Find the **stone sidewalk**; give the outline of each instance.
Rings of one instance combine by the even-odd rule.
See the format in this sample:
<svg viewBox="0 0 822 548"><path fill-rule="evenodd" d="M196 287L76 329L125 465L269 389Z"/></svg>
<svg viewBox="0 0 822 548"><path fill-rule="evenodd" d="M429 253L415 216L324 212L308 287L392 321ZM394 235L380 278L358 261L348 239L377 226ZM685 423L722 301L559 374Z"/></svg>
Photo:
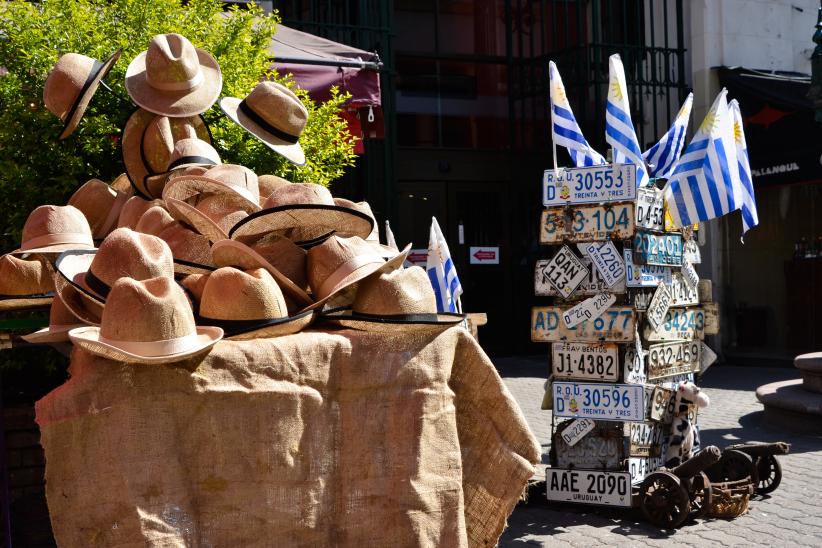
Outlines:
<svg viewBox="0 0 822 548"><path fill-rule="evenodd" d="M617 546L822 546L822 437L799 435L762 427L762 408L754 394L757 385L799 377L798 371L791 368L780 369L724 366L715 366L705 374L702 384L711 399L710 407L699 412L702 444L722 447L743 441L789 441L792 445L791 454L779 457L783 472L782 484L769 496L752 498L749 513L734 520L705 520L685 525L675 531L661 530L643 521L640 511L602 508L589 506L549 504L533 493L529 502L520 504L509 519L509 526L500 541L500 546L572 546L576 547ZM543 446L546 464L551 430L551 412L540 410L548 361L547 356L542 358L506 358L494 360L507 385L519 403L533 431Z"/></svg>

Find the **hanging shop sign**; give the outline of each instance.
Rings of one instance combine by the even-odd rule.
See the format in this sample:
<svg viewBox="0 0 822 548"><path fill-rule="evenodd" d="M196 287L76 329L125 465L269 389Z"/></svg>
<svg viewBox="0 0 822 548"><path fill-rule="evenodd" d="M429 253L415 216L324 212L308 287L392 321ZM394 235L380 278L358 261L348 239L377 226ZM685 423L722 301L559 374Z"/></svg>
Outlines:
<svg viewBox="0 0 822 548"><path fill-rule="evenodd" d="M664 205L663 194L661 190L654 187L647 187L638 189L636 205L636 223L637 227L645 230L662 232L664 229Z"/></svg>
<svg viewBox="0 0 822 548"><path fill-rule="evenodd" d="M634 255L631 248L626 245L623 251L623 257L626 267L626 284L628 288L641 287L656 287L661 283L671 284L672 274L670 267L665 266L642 264L640 265L634 262Z"/></svg>
<svg viewBox="0 0 822 548"><path fill-rule="evenodd" d="M616 382L619 372L618 348L616 344L564 343L552 343L552 371L555 379L588 380L597 380L609 382Z"/></svg>
<svg viewBox="0 0 822 548"><path fill-rule="evenodd" d="M589 470L573 470L554 468L546 468L546 495L549 500L560 502L569 502L622 507L632 507L631 476L626 472L609 472Z"/></svg>
<svg viewBox="0 0 822 548"><path fill-rule="evenodd" d="M703 338L704 334L705 320L705 313L700 309L671 308L667 312L661 324L656 330L647 325L645 326L644 335L645 340L653 342L683 340L688 341Z"/></svg>
<svg viewBox="0 0 822 548"><path fill-rule="evenodd" d="M627 423L625 425L629 439L629 455L633 457L644 457L657 456L661 455L661 447L663 439L663 430L657 423L651 422L646 422L642 423Z"/></svg>
<svg viewBox="0 0 822 548"><path fill-rule="evenodd" d="M562 318L568 307L548 306L532 307L531 334L531 340L535 342L629 342L633 340L634 330L636 323L636 316L633 308L622 306L612 307L608 309L599 317L592 320L586 320L571 328L567 327Z"/></svg>
<svg viewBox="0 0 822 548"><path fill-rule="evenodd" d="M623 239L631 238L635 231L634 204L630 202L616 204L609 206L578 206L566 208L552 208L543 210L541 217L540 230L540 244L560 244L564 241L577 242L603 241L610 238Z"/></svg>
<svg viewBox="0 0 822 548"><path fill-rule="evenodd" d="M552 438L551 450L549 456L551 465L556 467L565 468L607 470L619 470L623 464L625 457L624 429L621 423L604 421L595 421L586 418L566 420L558 424Z"/></svg>
<svg viewBox="0 0 822 548"><path fill-rule="evenodd" d="M576 168L565 168L554 171L553 169L545 170L543 177L543 206L557 206L569 204L596 203L633 200L636 196L636 166L632 164L606 164L602 165Z"/></svg>
<svg viewBox="0 0 822 548"><path fill-rule="evenodd" d="M700 360L701 341L684 341L649 345L648 354L648 379L650 380L692 373L699 370Z"/></svg>
<svg viewBox="0 0 822 548"><path fill-rule="evenodd" d="M553 385L554 399L553 413L557 417L589 418L602 420L625 421L645 421L644 387L638 385L620 384L598 384L554 381Z"/></svg>
<svg viewBox="0 0 822 548"><path fill-rule="evenodd" d="M620 280L613 286L609 287L596 268L592 267L591 260L587 257L582 257L581 260L584 267L588 270L589 274L576 288L570 297L585 297L595 295L607 290L608 292L616 294L621 294L625 293L626 289L625 279ZM561 296L548 279L548 266L551 260L540 260L536 262L534 284L535 295L540 296Z"/></svg>
<svg viewBox="0 0 822 548"><path fill-rule="evenodd" d="M612 241L608 241L602 244L595 243L583 244L584 252L591 260L595 268L606 282L609 288L625 280L625 265L623 260Z"/></svg>
<svg viewBox="0 0 822 548"><path fill-rule="evenodd" d="M633 242L633 253L635 262L641 264L645 264L665 266L681 266L683 247L681 234L655 234L647 232L637 232Z"/></svg>

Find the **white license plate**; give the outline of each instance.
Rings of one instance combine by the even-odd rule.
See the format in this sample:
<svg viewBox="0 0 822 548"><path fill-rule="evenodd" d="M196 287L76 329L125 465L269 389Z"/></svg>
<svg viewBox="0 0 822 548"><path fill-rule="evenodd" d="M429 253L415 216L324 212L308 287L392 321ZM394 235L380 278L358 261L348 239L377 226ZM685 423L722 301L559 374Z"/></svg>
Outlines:
<svg viewBox="0 0 822 548"><path fill-rule="evenodd" d="M631 483L635 485L642 482L647 475L661 467L664 464L662 457L629 457L629 472L631 479Z"/></svg>
<svg viewBox="0 0 822 548"><path fill-rule="evenodd" d="M681 273L673 273L671 283L669 288L671 293L672 299L671 306L691 306L699 304L699 297L697 289L689 286Z"/></svg>
<svg viewBox="0 0 822 548"><path fill-rule="evenodd" d="M645 421L644 387L639 385L562 382L554 381L553 386L554 395L553 404L553 412L555 417L589 418L601 420L632 421Z"/></svg>
<svg viewBox="0 0 822 548"><path fill-rule="evenodd" d="M637 232L633 242L633 249L634 261L641 264L645 264L667 266L681 266L683 258L682 256L683 248L681 234L655 234L647 232Z"/></svg>
<svg viewBox="0 0 822 548"><path fill-rule="evenodd" d="M637 384L642 385L646 383L647 379L646 368L645 364L647 353L643 353L640 357L632 345L627 348L624 355L623 372L623 382L630 384Z"/></svg>
<svg viewBox="0 0 822 548"><path fill-rule="evenodd" d="M611 206L578 206L570 208L552 208L543 210L541 218L540 231L540 244L558 244L564 241L577 242L602 241L613 238L620 239L627 239L633 237L635 230L634 203L624 203Z"/></svg>
<svg viewBox="0 0 822 548"><path fill-rule="evenodd" d="M581 258L583 264L589 272L588 276L577 286L572 295L572 298L579 296L592 296L605 291L616 294L621 294L625 293L626 289L625 279L620 280L614 286L609 287L596 268L591 264L591 260L587 257ZM549 260L539 260L536 262L534 286L536 296L561 296L554 287L548 280L547 271Z"/></svg>
<svg viewBox="0 0 822 548"><path fill-rule="evenodd" d="M618 349L616 344L557 343L553 343L552 348L552 371L555 379L599 380L612 382L617 380L619 368Z"/></svg>
<svg viewBox="0 0 822 548"><path fill-rule="evenodd" d="M645 340L653 342L683 340L689 341L704 338L705 316L703 310L699 309L670 308L666 314L664 320L658 329L653 329L646 325L645 330Z"/></svg>
<svg viewBox="0 0 822 548"><path fill-rule="evenodd" d="M572 421L561 433L561 437L570 448L577 444L588 433L595 428L596 424L593 420L589 419L581 418Z"/></svg>
<svg viewBox="0 0 822 548"><path fill-rule="evenodd" d="M634 338L634 330L636 323L636 316L633 308L621 306L608 308L600 317L593 320L586 320L572 328L567 327L562 319L567 307L548 306L532 307L531 336L532 342L631 342Z"/></svg>
<svg viewBox="0 0 822 548"><path fill-rule="evenodd" d="M688 341L686 342L675 342L650 345L648 352L648 380L692 373L699 370L700 358L700 347L701 341Z"/></svg>
<svg viewBox="0 0 822 548"><path fill-rule="evenodd" d="M636 457L644 457L661 455L661 447L663 439L663 431L661 426L652 422L647 422L643 423L626 423L626 427L630 443L629 448L629 455Z"/></svg>
<svg viewBox="0 0 822 548"><path fill-rule="evenodd" d="M610 472L587 470L574 470L551 468L546 468L546 495L549 501L567 502L625 507L631 507L631 475L626 472Z"/></svg>
<svg viewBox="0 0 822 548"><path fill-rule="evenodd" d="M659 189L651 187L652 188L642 188L638 190L636 205L636 224L638 228L660 232L664 230L664 203L662 191Z"/></svg>
<svg viewBox="0 0 822 548"><path fill-rule="evenodd" d="M655 287L662 283L670 284L672 278L671 268L666 266L652 265L643 264L639 265L634 262L633 253L630 248L623 249L623 256L626 266L626 283L628 287Z"/></svg>
<svg viewBox="0 0 822 548"><path fill-rule="evenodd" d="M584 252L591 260L593 265L599 272L610 288L625 279L625 265L612 241L608 241L602 244L592 243L581 246L585 248Z"/></svg>
<svg viewBox="0 0 822 548"><path fill-rule="evenodd" d="M636 196L636 166L632 164L608 164L596 166L573 168L563 168L556 172L552 169L545 170L543 178L543 206L556 206L568 204L593 203L633 200Z"/></svg>
<svg viewBox="0 0 822 548"><path fill-rule="evenodd" d="M653 329L658 329L664 319L666 314L671 306L672 298L666 284L660 284L657 288L648 306L646 314L647 321Z"/></svg>
<svg viewBox="0 0 822 548"><path fill-rule="evenodd" d="M601 294L593 296L581 302L566 310L563 316L563 320L566 326L570 328L574 327L583 321L592 321L600 317L604 311L616 302L616 296L609 293L601 293Z"/></svg>
<svg viewBox="0 0 822 548"><path fill-rule="evenodd" d="M559 295L567 299L574 291L579 284L589 275L589 271L584 265L581 259L576 255L572 249L567 246L563 245L560 249L548 263L543 272L543 276L548 283L553 286Z"/></svg>

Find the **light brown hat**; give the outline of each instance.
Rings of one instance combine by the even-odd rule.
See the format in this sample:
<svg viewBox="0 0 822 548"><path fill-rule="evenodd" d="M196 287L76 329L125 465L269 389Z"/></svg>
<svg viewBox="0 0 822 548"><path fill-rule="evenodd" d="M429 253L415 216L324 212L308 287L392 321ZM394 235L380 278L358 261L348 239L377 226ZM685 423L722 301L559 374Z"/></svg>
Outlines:
<svg viewBox="0 0 822 548"><path fill-rule="evenodd" d="M210 244L207 238L185 227L180 223L174 220L164 208L156 206L149 209L141 218L137 225L136 230L148 234L156 235L167 243L171 250L174 258L175 272L179 274L206 273L214 270L213 261Z"/></svg>
<svg viewBox="0 0 822 548"><path fill-rule="evenodd" d="M162 200L146 200L137 196L133 196L126 201L121 211L118 220L118 228L126 227L135 230L138 223L142 216L151 208L157 206L162 207Z"/></svg>
<svg viewBox="0 0 822 548"><path fill-rule="evenodd" d="M308 111L297 96L287 87L276 82L264 81L258 84L245 99L225 97L220 101L220 106L231 119L276 152L295 164L300 165L305 164L305 156L299 140L308 118Z"/></svg>
<svg viewBox="0 0 822 548"><path fill-rule="evenodd" d="M163 200L174 199L184 201L201 194L231 194L243 199L237 203L243 203L245 212L252 213L260 210L258 178L254 172L244 166L232 164L223 164L211 168L201 176L179 176L168 182L163 192Z"/></svg>
<svg viewBox="0 0 822 548"><path fill-rule="evenodd" d="M193 46L189 40L178 34L161 34L153 37L147 51L140 53L127 67L125 84L127 92L135 103L146 110L163 116L180 117L197 115L209 109L218 98L222 87L222 76L218 63L209 53Z"/></svg>
<svg viewBox="0 0 822 548"><path fill-rule="evenodd" d="M49 73L44 84L43 101L47 109L65 123L58 139L65 139L74 131L82 118L92 97L102 81L120 57L122 50L118 49L109 58L102 62L87 56L75 53L67 53L60 57L55 65Z"/></svg>
<svg viewBox="0 0 822 548"><path fill-rule="evenodd" d="M357 283L376 272L387 272L401 267L410 249L410 244L402 251L387 261L383 259L373 246L358 237L343 238L333 235L324 242L308 250L307 268L309 281L316 303L308 307L312 309L320 307L333 297L341 297L336 301L346 301L350 303Z"/></svg>
<svg viewBox="0 0 822 548"><path fill-rule="evenodd" d="M94 239L104 239L116 226L121 211L129 196L128 194L117 190L98 179L91 179L78 188L69 200L68 204L77 208L84 214L90 226Z"/></svg>
<svg viewBox="0 0 822 548"><path fill-rule="evenodd" d="M206 326L196 327L193 313L183 291L170 277L159 277L143 281L126 278L119 279L112 288L99 327L84 327L71 330L68 335L76 346L95 355L122 362L150 364L169 364L204 354L223 337L223 332L221 328Z"/></svg>
<svg viewBox="0 0 822 548"><path fill-rule="evenodd" d="M145 186L151 196L158 198L162 196L166 184L177 177L190 175L195 176L203 175L214 166L220 165L221 161L220 156L210 143L198 138L181 139L175 144L165 171L156 175L150 175L145 178Z"/></svg>
<svg viewBox="0 0 822 548"><path fill-rule="evenodd" d="M248 215L237 202L236 198L228 194L200 194L186 202L173 199L167 199L166 204L172 216L189 226L199 233L205 236L211 242L216 242L228 238L227 234L234 225Z"/></svg>
<svg viewBox="0 0 822 548"><path fill-rule="evenodd" d="M227 338L238 339L248 339L280 336L299 332L310 324L313 318L313 311L301 312L293 317L289 317L284 297L278 285L267 271L261 268L244 271L229 267L224 267L216 270L208 276L200 302L198 323L217 326L223 329Z"/></svg>
<svg viewBox="0 0 822 548"><path fill-rule="evenodd" d="M418 329L443 329L459 323L464 320L464 314L438 313L435 295L430 281L424 269L416 266L408 268L376 273L361 281L358 285L357 292L350 310L335 310L325 314L323 318L353 329L384 332L389 331L400 332L411 327Z"/></svg>
<svg viewBox="0 0 822 548"><path fill-rule="evenodd" d="M112 188L119 192L127 195L127 197L131 197L134 192L134 187L132 186L127 174L126 173L122 173L114 179L110 185Z"/></svg>
<svg viewBox="0 0 822 548"><path fill-rule="evenodd" d="M198 310L206 283L211 272L207 273L197 273L185 275L178 282L185 291L191 302L193 310Z"/></svg>
<svg viewBox="0 0 822 548"><path fill-rule="evenodd" d="M260 198L260 203L263 204L268 197L276 190L281 187L291 184L291 182L275 175L266 174L258 176L258 182Z"/></svg>
<svg viewBox="0 0 822 548"><path fill-rule="evenodd" d="M68 332L72 329L86 325L83 321L76 317L57 294L53 300L50 308L49 323L48 327L39 330L21 337L30 344L42 344L68 342L69 338Z"/></svg>
<svg viewBox="0 0 822 548"><path fill-rule="evenodd" d="M0 256L0 311L19 310L50 305L54 289L53 276L53 270L50 263L40 258L29 260L16 257L10 254Z"/></svg>
<svg viewBox="0 0 822 548"><path fill-rule="evenodd" d="M253 214L236 225L230 232L231 239L252 238L260 238L269 234L282 235L298 243L316 240L333 233L344 237L351 236L366 237L372 230L373 219L361 211L335 204L330 192L324 186L308 183L295 183L277 188L265 202L263 210Z"/></svg>
<svg viewBox="0 0 822 548"><path fill-rule="evenodd" d="M91 229L86 218L80 210L70 205L64 206L45 205L35 208L29 215L23 228L21 248L11 252L19 255L35 253L54 255L70 249L93 249L94 245Z"/></svg>

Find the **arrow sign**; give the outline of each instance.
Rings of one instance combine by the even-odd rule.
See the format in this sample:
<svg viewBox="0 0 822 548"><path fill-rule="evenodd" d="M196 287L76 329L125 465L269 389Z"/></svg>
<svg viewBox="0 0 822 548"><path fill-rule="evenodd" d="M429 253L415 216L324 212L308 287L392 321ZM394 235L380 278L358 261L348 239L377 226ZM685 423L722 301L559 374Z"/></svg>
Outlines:
<svg viewBox="0 0 822 548"><path fill-rule="evenodd" d="M470 264L499 264L499 247L472 247L469 248Z"/></svg>
<svg viewBox="0 0 822 548"><path fill-rule="evenodd" d="M415 265L421 265L425 266L427 259L427 255L428 251L426 247L426 249L411 249L408 256L406 260L411 263Z"/></svg>

